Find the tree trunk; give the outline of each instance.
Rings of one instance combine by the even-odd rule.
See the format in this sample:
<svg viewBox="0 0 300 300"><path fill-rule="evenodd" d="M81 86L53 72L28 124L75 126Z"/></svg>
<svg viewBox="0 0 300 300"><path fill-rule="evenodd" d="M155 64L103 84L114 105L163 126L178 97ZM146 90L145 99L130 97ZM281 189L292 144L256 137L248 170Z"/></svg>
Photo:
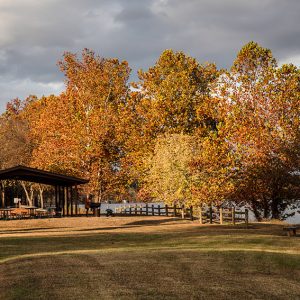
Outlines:
<svg viewBox="0 0 300 300"><path fill-rule="evenodd" d="M31 185L30 188L30 194L28 191L26 185L24 181L21 181L21 184L24 190L26 197L27 203L29 206L33 206L32 199L33 201L33 190Z"/></svg>
<svg viewBox="0 0 300 300"><path fill-rule="evenodd" d="M263 220L262 219L261 211L260 210L258 206L258 204L256 200L252 198L251 202L251 206L256 219L259 221Z"/></svg>
<svg viewBox="0 0 300 300"><path fill-rule="evenodd" d="M279 206L279 202L280 202L278 198L276 197L277 198L273 198L271 204L271 208L272 218L277 219L279 219L280 214L278 204Z"/></svg>
<svg viewBox="0 0 300 300"><path fill-rule="evenodd" d="M263 205L263 217L264 219L268 219L270 216L270 208L268 199L266 197L262 197Z"/></svg>
<svg viewBox="0 0 300 300"><path fill-rule="evenodd" d="M39 189L40 201L41 208L44 208L44 204L43 193L44 189L40 184L38 185Z"/></svg>

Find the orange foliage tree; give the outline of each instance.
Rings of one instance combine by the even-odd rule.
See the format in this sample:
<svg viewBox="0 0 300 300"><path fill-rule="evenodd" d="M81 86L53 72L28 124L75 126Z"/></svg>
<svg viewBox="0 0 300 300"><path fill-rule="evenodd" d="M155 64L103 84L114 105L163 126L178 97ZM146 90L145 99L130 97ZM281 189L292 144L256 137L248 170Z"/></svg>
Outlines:
<svg viewBox="0 0 300 300"><path fill-rule="evenodd" d="M58 64L66 77L66 91L57 97L53 96L43 98L35 104L39 107L35 116L32 121L33 134L38 146L34 152L34 165L49 170L64 172L85 177L91 180L87 191L96 195L99 201L113 196L118 189L119 160L122 155L122 149L114 127L118 124L120 107L126 102L128 91L127 83L130 71L127 62L120 62L116 59L105 59L95 55L92 51L85 49L80 60L75 54L65 52L64 59Z"/></svg>
<svg viewBox="0 0 300 300"><path fill-rule="evenodd" d="M224 147L229 149L228 155L234 157L230 175L232 185L229 193L225 194L226 198L249 202L257 217L267 217L280 218L287 207L299 199L299 151L296 145L299 141L299 69L292 65L285 65L278 69L270 50L263 48L251 41L241 49L230 71L221 75L215 91L214 107L213 111L217 113L216 118L218 122L218 134L222 138Z"/></svg>

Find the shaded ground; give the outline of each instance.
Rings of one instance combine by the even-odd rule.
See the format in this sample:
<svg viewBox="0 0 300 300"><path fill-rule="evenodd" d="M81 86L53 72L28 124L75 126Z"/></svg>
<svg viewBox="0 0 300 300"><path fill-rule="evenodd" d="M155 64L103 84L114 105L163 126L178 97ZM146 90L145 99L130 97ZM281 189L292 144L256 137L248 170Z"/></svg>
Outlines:
<svg viewBox="0 0 300 300"><path fill-rule="evenodd" d="M202 226L195 222L159 217L94 218L74 218L34 220L0 221L0 299L213 299L300 299L300 237L288 238L283 233L281 224L252 224L248 230L243 226Z"/></svg>

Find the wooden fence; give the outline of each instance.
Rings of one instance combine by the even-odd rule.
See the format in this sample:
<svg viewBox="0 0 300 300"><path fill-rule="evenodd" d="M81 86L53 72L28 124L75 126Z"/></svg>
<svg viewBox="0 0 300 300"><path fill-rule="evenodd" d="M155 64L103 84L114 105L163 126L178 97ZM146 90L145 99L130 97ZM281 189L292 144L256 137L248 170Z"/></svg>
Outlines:
<svg viewBox="0 0 300 300"><path fill-rule="evenodd" d="M175 206L177 205L172 206L164 205L166 206L156 205L139 205L124 205L115 209L115 213L119 215L135 215L158 216L167 216L180 217L183 219L189 219L193 220L198 217L200 224L218 224L231 223L235 225L236 223L241 222L245 223L248 227L249 218L249 214L247 209L244 211L238 210L235 208L226 209L222 208L218 209L210 207L205 209L199 207L194 209L193 207Z"/></svg>
<svg viewBox="0 0 300 300"><path fill-rule="evenodd" d="M211 224L215 223L216 224L223 224L226 222L232 223L234 225L238 222L244 222L248 227L249 219L249 214L248 209L245 209L245 211L238 210L237 211L235 207L225 209L223 208L216 209L211 207L207 208L209 209L205 209L199 208L198 214L199 216L199 220L201 224L209 223Z"/></svg>
<svg viewBox="0 0 300 300"><path fill-rule="evenodd" d="M249 219L249 215L248 208L242 211L234 207L230 208L222 208L208 207L204 208L198 207L193 207L160 205L138 204L126 204L115 208L114 212L116 215L143 216L162 216L179 217L183 219L188 219L193 220L197 218L201 224L218 224L231 223L234 225L237 223L243 222L248 226ZM78 208L77 214L75 216L91 215L100 216L100 209L93 210L89 210L87 215L85 208Z"/></svg>
<svg viewBox="0 0 300 300"><path fill-rule="evenodd" d="M115 208L115 212L116 214L125 215L135 215L158 216L169 216L194 219L193 218L193 207L185 208L187 207L181 206L175 206L177 205L172 206L164 205L166 206L156 205L158 206L152 205L139 205L135 204L137 205L124 205L120 207Z"/></svg>

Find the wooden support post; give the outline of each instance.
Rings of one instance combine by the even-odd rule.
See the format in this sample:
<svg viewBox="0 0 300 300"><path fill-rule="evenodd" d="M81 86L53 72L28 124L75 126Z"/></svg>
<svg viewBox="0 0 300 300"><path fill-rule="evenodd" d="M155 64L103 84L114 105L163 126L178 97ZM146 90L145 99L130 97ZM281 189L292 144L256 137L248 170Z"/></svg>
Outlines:
<svg viewBox="0 0 300 300"><path fill-rule="evenodd" d="M58 197L58 188L59 187L55 186L55 206L56 210L57 210L59 206Z"/></svg>
<svg viewBox="0 0 300 300"><path fill-rule="evenodd" d="M132 213L132 209L130 204L129 206L129 215L133 214Z"/></svg>
<svg viewBox="0 0 300 300"><path fill-rule="evenodd" d="M202 212L202 208L200 205L199 210L199 220L200 224L203 224Z"/></svg>
<svg viewBox="0 0 300 300"><path fill-rule="evenodd" d="M194 219L193 214L193 206L190 206L190 218L193 222Z"/></svg>
<svg viewBox="0 0 300 300"><path fill-rule="evenodd" d="M249 216L249 214L248 209L245 209L245 223L247 228L248 228Z"/></svg>
<svg viewBox="0 0 300 300"><path fill-rule="evenodd" d="M146 204L146 215L148 216L149 211L148 210L148 204Z"/></svg>
<svg viewBox="0 0 300 300"><path fill-rule="evenodd" d="M59 206L61 210L62 208L62 215L65 216L65 212L64 199L63 187L60 186L59 189L59 201L60 205Z"/></svg>
<svg viewBox="0 0 300 300"><path fill-rule="evenodd" d="M209 208L209 214L210 224L214 223L213 222L213 210L211 205Z"/></svg>
<svg viewBox="0 0 300 300"><path fill-rule="evenodd" d="M88 216L89 210L90 209L85 207L86 215L87 218ZM85 199L84 199L85 201L87 200Z"/></svg>
<svg viewBox="0 0 300 300"><path fill-rule="evenodd" d="M161 208L159 204L158 206L158 214L160 217L161 213Z"/></svg>
<svg viewBox="0 0 300 300"><path fill-rule="evenodd" d="M223 209L221 206L219 210L220 214L220 224L223 225Z"/></svg>
<svg viewBox="0 0 300 300"><path fill-rule="evenodd" d="M168 205L165 205L165 213L167 217L168 215Z"/></svg>
<svg viewBox="0 0 300 300"><path fill-rule="evenodd" d="M78 193L78 189L76 184L75 188L75 192L74 190L75 194L75 214L77 217L78 213L78 199L79 201L78 196L79 196Z"/></svg>
<svg viewBox="0 0 300 300"><path fill-rule="evenodd" d="M181 216L183 220L185 217L184 205L182 205L181 210Z"/></svg>
<svg viewBox="0 0 300 300"><path fill-rule="evenodd" d="M152 213L153 217L155 213L154 210L154 205L152 205Z"/></svg>
<svg viewBox="0 0 300 300"><path fill-rule="evenodd" d="M68 217L69 215L69 209L68 205L69 207L68 194L68 189L67 187L63 187L64 199L65 213Z"/></svg>
<svg viewBox="0 0 300 300"><path fill-rule="evenodd" d="M140 215L142 215L143 211L142 204L140 207Z"/></svg>
<svg viewBox="0 0 300 300"><path fill-rule="evenodd" d="M61 217L63 215L64 215L63 197L62 192L62 188L60 185L58 188L58 208L60 212Z"/></svg>
<svg viewBox="0 0 300 300"><path fill-rule="evenodd" d="M235 224L235 207L232 207L232 211L231 209L232 213L232 222L234 226Z"/></svg>
<svg viewBox="0 0 300 300"><path fill-rule="evenodd" d="M135 215L137 215L137 203L135 206Z"/></svg>
<svg viewBox="0 0 300 300"><path fill-rule="evenodd" d="M66 202L66 211L68 217L69 215L69 198L68 187L65 187L64 190Z"/></svg>
<svg viewBox="0 0 300 300"><path fill-rule="evenodd" d="M5 187L4 182L1 181L1 186L0 184L1 188L1 207L4 208L6 207L5 202Z"/></svg>
<svg viewBox="0 0 300 300"><path fill-rule="evenodd" d="M72 185L69 189L70 196L71 210L71 216L73 216L73 195L72 191L73 193Z"/></svg>
<svg viewBox="0 0 300 300"><path fill-rule="evenodd" d="M175 203L174 205L174 209L173 214L175 218L176 216L177 210L176 212L177 208Z"/></svg>
<svg viewBox="0 0 300 300"><path fill-rule="evenodd" d="M66 209L67 215L68 217L70 213L69 208L70 210L69 203L69 196L68 187L65 187L64 190L66 202Z"/></svg>

